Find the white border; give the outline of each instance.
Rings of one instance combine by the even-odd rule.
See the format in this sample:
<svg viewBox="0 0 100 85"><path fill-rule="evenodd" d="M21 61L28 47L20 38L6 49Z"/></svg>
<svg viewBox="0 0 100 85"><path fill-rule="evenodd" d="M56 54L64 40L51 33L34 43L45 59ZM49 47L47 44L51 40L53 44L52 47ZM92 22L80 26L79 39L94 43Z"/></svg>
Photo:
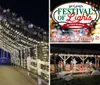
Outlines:
<svg viewBox="0 0 100 85"><path fill-rule="evenodd" d="M49 8L48 6L49 12L49 14L48 18L49 16L49 22L48 20L49 25L48 23L49 27L48 25L49 31L49 84L47 85L50 85L50 5L50 0L49 0L49 4L48 2Z"/></svg>

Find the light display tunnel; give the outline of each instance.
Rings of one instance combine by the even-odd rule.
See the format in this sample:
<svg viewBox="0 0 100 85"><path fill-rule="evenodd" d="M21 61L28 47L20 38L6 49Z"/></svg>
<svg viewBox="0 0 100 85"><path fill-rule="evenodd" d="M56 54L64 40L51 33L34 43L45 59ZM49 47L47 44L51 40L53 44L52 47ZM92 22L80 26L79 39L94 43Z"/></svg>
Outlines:
<svg viewBox="0 0 100 85"><path fill-rule="evenodd" d="M7 52L2 49L0 49L0 64L11 64L10 60L10 56L9 52Z"/></svg>
<svg viewBox="0 0 100 85"><path fill-rule="evenodd" d="M49 62L48 43L48 35L47 31L46 31L42 28L38 27L31 23L24 20L23 17L16 17L18 16L14 13L12 13L11 14L10 9L5 9L0 7L0 39L0 64L3 63L11 62L12 65L15 65L24 68L30 72L31 76L37 78L39 76L47 83L48 83L49 75L48 68L49 70ZM43 76L44 75L46 76Z"/></svg>

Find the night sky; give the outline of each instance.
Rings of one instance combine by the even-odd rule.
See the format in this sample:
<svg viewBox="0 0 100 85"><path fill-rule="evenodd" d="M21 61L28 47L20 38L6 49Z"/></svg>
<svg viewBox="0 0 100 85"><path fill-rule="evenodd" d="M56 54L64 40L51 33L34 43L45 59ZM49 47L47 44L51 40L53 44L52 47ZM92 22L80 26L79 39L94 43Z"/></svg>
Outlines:
<svg viewBox="0 0 100 85"><path fill-rule="evenodd" d="M51 47L55 47L64 48L73 48L78 49L91 50L99 50L100 52L100 44L51 44Z"/></svg>
<svg viewBox="0 0 100 85"><path fill-rule="evenodd" d="M22 16L26 21L29 21L35 25L44 29L48 31L48 10L49 12L48 7L48 0L0 0L0 3L1 7L7 9L8 7L11 11L12 12L16 13L18 16Z"/></svg>
<svg viewBox="0 0 100 85"><path fill-rule="evenodd" d="M70 48L74 49L87 50L100 51L100 44L51 44L50 46L52 47L50 48L55 47L59 47L59 49L58 50L62 49L63 48L67 48L65 49L69 48L72 49ZM92 59L90 56L89 59L88 57L85 61L86 64L87 59L90 61L92 61L93 64L95 61L95 60L92 56ZM74 56L78 63L81 63L82 62L80 58L78 56ZM53 62L54 56L51 56L50 64L54 64L54 60ZM70 57L66 62L66 63L70 63L70 62L73 57ZM58 63L59 59L60 60L62 59L58 56L56 59L56 63ZM52 49L51 51L53 51ZM92 54L91 52L90 54ZM56 52L56 51L55 50L55 52ZM58 53L59 53L60 52L58 52Z"/></svg>

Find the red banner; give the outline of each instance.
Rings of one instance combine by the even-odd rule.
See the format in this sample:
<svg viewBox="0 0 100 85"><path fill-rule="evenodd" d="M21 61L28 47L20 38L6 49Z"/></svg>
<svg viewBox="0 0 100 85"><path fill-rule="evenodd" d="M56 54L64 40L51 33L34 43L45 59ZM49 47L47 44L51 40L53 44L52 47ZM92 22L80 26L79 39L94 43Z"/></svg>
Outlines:
<svg viewBox="0 0 100 85"><path fill-rule="evenodd" d="M72 23L68 24L64 24L63 26L60 27L63 29L68 28L72 28L76 27L79 28L77 27L82 28L91 28L92 26L92 24L87 24L75 23L70 24Z"/></svg>

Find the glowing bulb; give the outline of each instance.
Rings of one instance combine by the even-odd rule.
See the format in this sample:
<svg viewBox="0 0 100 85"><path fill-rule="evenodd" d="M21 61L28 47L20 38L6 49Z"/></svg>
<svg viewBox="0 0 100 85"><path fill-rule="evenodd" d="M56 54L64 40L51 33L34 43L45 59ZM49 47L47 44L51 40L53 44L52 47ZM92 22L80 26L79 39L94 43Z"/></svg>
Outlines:
<svg viewBox="0 0 100 85"><path fill-rule="evenodd" d="M85 3L88 4L87 0Z"/></svg>
<svg viewBox="0 0 100 85"><path fill-rule="evenodd" d="M28 27L29 28L33 28L33 24L29 24Z"/></svg>
<svg viewBox="0 0 100 85"><path fill-rule="evenodd" d="M92 3L93 2L89 2L90 6Z"/></svg>

